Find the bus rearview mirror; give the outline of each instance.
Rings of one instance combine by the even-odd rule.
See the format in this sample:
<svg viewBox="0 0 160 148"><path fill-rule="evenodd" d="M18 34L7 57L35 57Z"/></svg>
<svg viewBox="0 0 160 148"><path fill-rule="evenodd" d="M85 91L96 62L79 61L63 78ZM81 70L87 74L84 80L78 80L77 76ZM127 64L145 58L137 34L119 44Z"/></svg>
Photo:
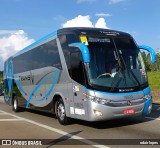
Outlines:
<svg viewBox="0 0 160 148"><path fill-rule="evenodd" d="M78 47L80 50L82 54L83 60L85 63L89 63L90 61L90 55L88 47L84 44L79 42L75 43L73 43L69 44L69 47Z"/></svg>
<svg viewBox="0 0 160 148"><path fill-rule="evenodd" d="M139 45L138 48L141 49L148 51L150 54L152 64L154 64L156 61L156 54L154 50L152 50L154 49L148 46L143 45Z"/></svg>

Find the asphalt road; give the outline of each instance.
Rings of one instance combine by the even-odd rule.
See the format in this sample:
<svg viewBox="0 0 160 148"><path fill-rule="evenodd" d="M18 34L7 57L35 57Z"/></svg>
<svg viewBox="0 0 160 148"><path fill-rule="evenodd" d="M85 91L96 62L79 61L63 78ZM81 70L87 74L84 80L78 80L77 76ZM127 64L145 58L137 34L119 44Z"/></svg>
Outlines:
<svg viewBox="0 0 160 148"><path fill-rule="evenodd" d="M77 120L73 120L71 125L64 126L60 125L53 115L35 111L26 111L15 113L11 110L11 107L4 103L3 97L0 97L0 144L10 144L15 145L14 147L25 145L38 145L38 148L42 142L42 147L88 147L145 147L150 147L154 144L154 147L159 147L160 143L160 106L153 103L153 109L151 114L146 117L138 117L122 119L113 120L102 122L89 122ZM8 140L10 141L4 141L4 139ZM18 143L17 141L21 141Z"/></svg>

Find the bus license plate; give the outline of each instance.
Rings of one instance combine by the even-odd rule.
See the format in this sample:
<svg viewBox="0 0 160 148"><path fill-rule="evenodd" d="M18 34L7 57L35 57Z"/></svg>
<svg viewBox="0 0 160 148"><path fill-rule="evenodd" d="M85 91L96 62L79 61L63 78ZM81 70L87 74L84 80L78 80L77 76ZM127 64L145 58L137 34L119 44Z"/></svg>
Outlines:
<svg viewBox="0 0 160 148"><path fill-rule="evenodd" d="M124 112L123 112L125 115L130 114L134 114L135 112L134 108L129 109L124 110Z"/></svg>

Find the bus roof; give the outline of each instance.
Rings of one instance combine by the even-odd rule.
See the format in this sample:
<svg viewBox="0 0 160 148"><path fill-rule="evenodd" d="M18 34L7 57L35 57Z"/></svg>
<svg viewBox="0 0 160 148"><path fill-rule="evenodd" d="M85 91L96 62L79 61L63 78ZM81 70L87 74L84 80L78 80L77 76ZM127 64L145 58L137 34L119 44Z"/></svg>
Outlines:
<svg viewBox="0 0 160 148"><path fill-rule="evenodd" d="M73 27L69 28L63 28L58 30L57 32L58 36L60 34L64 34L68 32L77 32L80 36L81 34L84 35L84 34L88 35L92 34L92 35L96 34L94 35L101 35L99 34L107 36L112 36L127 37L131 37L131 35L127 33L115 30L106 29L102 28L97 28L81 27Z"/></svg>
<svg viewBox="0 0 160 148"><path fill-rule="evenodd" d="M21 50L14 55L12 56L15 57L25 52L42 43L52 38L58 36L56 35L64 34L70 32L75 32L79 34L80 35L85 35L83 34L88 35L90 34L95 35L93 34L97 35L99 34L107 36L111 36L126 37L131 37L131 35L127 33L119 31L107 29L100 28L96 28L82 27L72 27L68 28L64 28L60 29L55 32L53 32L47 35L33 43Z"/></svg>

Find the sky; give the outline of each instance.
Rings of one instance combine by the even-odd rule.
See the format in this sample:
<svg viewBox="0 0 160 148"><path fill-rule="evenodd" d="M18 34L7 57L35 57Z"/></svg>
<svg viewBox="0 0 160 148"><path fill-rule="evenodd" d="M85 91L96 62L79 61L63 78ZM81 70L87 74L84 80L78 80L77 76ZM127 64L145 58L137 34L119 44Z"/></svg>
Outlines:
<svg viewBox="0 0 160 148"><path fill-rule="evenodd" d="M67 27L93 27L104 28L122 31L130 33L134 38L139 45L141 44L150 46L156 50L157 52L160 51L160 0L0 0L0 70L3 70L3 66L6 59L33 42L50 33L55 31L60 28Z"/></svg>

